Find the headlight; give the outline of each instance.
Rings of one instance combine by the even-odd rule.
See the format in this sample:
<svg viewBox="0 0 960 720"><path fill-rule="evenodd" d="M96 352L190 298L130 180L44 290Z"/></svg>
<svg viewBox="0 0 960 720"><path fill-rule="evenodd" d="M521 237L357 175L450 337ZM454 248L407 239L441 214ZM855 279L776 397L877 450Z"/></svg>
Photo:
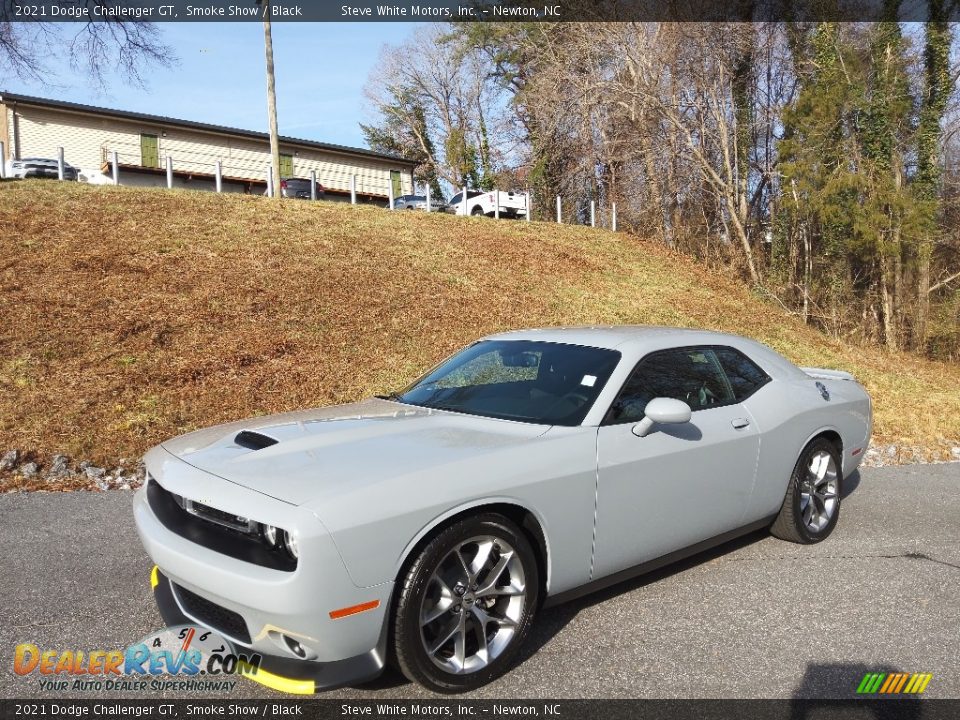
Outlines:
<svg viewBox="0 0 960 720"><path fill-rule="evenodd" d="M298 542L295 534L284 531L283 534L283 539L284 545L288 553L295 559L299 559L299 551Z"/></svg>
<svg viewBox="0 0 960 720"><path fill-rule="evenodd" d="M264 539L270 547L277 547L278 541L278 531L276 527L265 524L261 526L261 531Z"/></svg>

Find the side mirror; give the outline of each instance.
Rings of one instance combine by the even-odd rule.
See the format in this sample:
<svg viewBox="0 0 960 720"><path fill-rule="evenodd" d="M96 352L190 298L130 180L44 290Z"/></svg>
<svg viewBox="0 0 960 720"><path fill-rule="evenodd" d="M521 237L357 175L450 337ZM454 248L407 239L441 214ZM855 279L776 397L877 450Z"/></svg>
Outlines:
<svg viewBox="0 0 960 720"><path fill-rule="evenodd" d="M652 400L647 404L644 412L646 416L632 428L633 434L639 437L643 437L647 435L655 424L681 424L688 423L691 418L691 408L682 401L670 398L660 397Z"/></svg>

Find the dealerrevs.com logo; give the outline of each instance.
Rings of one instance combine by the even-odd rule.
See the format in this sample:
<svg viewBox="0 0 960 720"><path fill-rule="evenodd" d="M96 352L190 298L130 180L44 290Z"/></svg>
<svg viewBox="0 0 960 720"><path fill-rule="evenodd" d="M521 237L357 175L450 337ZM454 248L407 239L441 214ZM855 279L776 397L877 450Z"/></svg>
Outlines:
<svg viewBox="0 0 960 720"><path fill-rule="evenodd" d="M173 626L151 635L123 650L76 650L42 649L33 643L21 643L15 649L13 667L15 673L24 676L37 674L41 690L63 691L90 690L150 691L167 690L231 691L237 683L233 675L257 675L261 660L260 654L245 655L236 653L231 643L214 631L196 626Z"/></svg>

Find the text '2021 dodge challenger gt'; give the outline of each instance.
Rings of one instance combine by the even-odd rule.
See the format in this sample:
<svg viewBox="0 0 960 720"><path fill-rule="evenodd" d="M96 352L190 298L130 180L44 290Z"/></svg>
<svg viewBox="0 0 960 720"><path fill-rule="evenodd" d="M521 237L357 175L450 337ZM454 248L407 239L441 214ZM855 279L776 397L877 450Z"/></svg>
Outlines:
<svg viewBox="0 0 960 720"><path fill-rule="evenodd" d="M153 562L155 595L167 625L189 623L213 629L244 651L263 658L255 679L283 690L302 693L366 681L381 673L388 657L411 679L436 692L461 692L485 684L509 668L539 608L605 586L762 527L788 541L813 544L828 536L839 519L842 481L858 467L870 437L873 410L867 393L848 373L799 368L766 346L734 335L665 328L611 327L527 330L489 336L460 351L399 393L352 404L252 419L189 433L154 448L145 456L148 480L133 501L138 532Z"/></svg>

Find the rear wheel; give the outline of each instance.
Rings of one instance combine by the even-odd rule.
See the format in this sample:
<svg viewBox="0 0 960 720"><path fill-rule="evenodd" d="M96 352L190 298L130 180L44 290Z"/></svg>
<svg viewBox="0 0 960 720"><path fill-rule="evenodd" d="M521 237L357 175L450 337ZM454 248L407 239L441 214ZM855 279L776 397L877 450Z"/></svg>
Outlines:
<svg viewBox="0 0 960 720"><path fill-rule="evenodd" d="M508 518L491 513L460 521L443 531L426 545L409 568L399 594L393 620L393 637L397 663L407 677L435 692L453 693L471 690L486 684L507 670L528 633L537 607L539 588L537 563L532 549L524 534Z"/></svg>
<svg viewBox="0 0 960 720"><path fill-rule="evenodd" d="M793 471L779 515L771 527L771 533L784 540L804 544L817 543L829 536L838 521L840 511L842 474L840 456L835 445L824 438L817 438L808 445L801 454Z"/></svg>

